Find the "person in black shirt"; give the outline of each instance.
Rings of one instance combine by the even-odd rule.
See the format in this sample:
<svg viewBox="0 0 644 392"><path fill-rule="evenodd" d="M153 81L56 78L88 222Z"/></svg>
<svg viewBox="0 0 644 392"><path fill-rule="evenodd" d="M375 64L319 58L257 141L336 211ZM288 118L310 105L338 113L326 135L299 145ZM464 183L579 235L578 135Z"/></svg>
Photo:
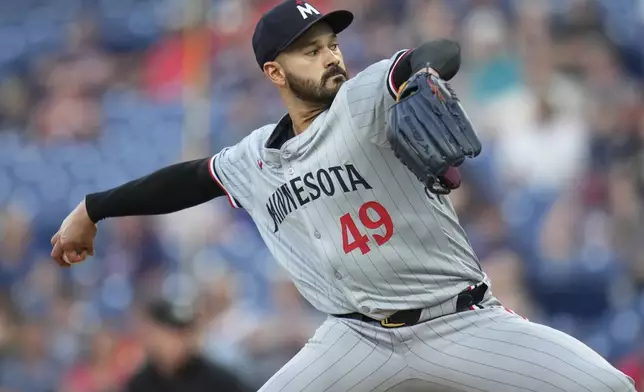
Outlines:
<svg viewBox="0 0 644 392"><path fill-rule="evenodd" d="M124 392L215 392L219 391L232 392L243 392L252 391L235 374L211 362L200 354L196 342L196 313L192 307L186 306L180 306L164 300L155 300L148 305L140 328L140 340L144 347L148 359L144 366L128 381Z"/></svg>

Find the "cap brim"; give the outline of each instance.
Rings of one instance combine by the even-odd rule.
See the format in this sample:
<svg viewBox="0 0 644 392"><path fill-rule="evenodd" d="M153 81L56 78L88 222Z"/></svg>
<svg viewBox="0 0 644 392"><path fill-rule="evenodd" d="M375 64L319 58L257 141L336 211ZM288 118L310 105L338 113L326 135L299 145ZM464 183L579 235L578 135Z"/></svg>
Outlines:
<svg viewBox="0 0 644 392"><path fill-rule="evenodd" d="M336 35L350 26L354 19L354 15L350 11L344 10L336 10L338 11L333 11L315 20L308 24L303 28L289 41L278 51L281 52L287 48L310 29L314 25L323 22L327 23Z"/></svg>
<svg viewBox="0 0 644 392"><path fill-rule="evenodd" d="M349 11L343 10L339 10L328 13L311 25L321 22L326 22L332 29L336 34L344 30L351 25L354 19L354 15Z"/></svg>

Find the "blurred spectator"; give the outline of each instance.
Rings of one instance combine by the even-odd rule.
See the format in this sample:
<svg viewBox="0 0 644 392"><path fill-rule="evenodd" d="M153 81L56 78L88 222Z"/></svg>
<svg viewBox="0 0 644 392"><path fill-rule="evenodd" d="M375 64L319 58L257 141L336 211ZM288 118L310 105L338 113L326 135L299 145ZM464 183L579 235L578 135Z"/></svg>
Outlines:
<svg viewBox="0 0 644 392"><path fill-rule="evenodd" d="M640 107L637 119L635 126L631 132L618 142L610 156L612 164L607 172L604 183L608 207L614 216L613 237L616 247L621 250L624 258L629 261L629 269L640 288L644 288L644 246L640 240L644 231L644 211L642 207L644 203L644 111ZM640 101L640 106L644 108L644 101Z"/></svg>
<svg viewBox="0 0 644 392"><path fill-rule="evenodd" d="M250 354L243 345L246 340L250 338L259 326L263 325L263 320L257 315L257 311L241 300L242 288L239 276L233 272L224 270L219 272L209 283L202 296L203 318L205 325L203 346L206 354L212 359L228 367L248 376L254 372Z"/></svg>
<svg viewBox="0 0 644 392"><path fill-rule="evenodd" d="M28 88L23 78L15 76L0 81L0 131L7 129L25 128L28 121L29 110L28 112L30 96Z"/></svg>
<svg viewBox="0 0 644 392"><path fill-rule="evenodd" d="M59 290L52 299L48 331L52 344L52 355L58 363L66 367L73 365L77 360L77 356L80 350L80 338L77 334L74 328L73 311L74 299L70 293Z"/></svg>
<svg viewBox="0 0 644 392"><path fill-rule="evenodd" d="M0 388L5 388L11 391L56 392L61 370L49 356L45 331L45 326L41 323L34 321L21 325L18 333L20 342L17 357L5 359L0 369Z"/></svg>
<svg viewBox="0 0 644 392"><path fill-rule="evenodd" d="M498 251L505 250L512 247L509 243L510 239L507 225L503 218L501 211L494 206L489 204L481 206L476 212L476 218L469 227L474 234L471 239L472 243L477 249L477 255L482 259L488 258L492 254Z"/></svg>
<svg viewBox="0 0 644 392"><path fill-rule="evenodd" d="M69 139L81 139L95 138L100 129L101 116L100 105L98 99L106 87L112 71L112 64L110 59L98 45L97 27L92 19L83 17L70 26L67 50L58 57L44 63L40 70L44 99L39 106L34 125L40 137L46 140Z"/></svg>
<svg viewBox="0 0 644 392"><path fill-rule="evenodd" d="M198 316L195 309L191 306L177 305L167 301L157 300L148 306L139 331L139 338L145 348L147 356L147 362L143 367L127 384L126 390L133 392L148 392L219 391L227 391L234 392L251 391L234 374L214 364L201 355L196 345L197 339Z"/></svg>
<svg viewBox="0 0 644 392"><path fill-rule="evenodd" d="M545 260L556 260L561 262L573 259L576 255L580 238L578 235L580 228L580 222L583 212L582 207L577 199L567 193L562 196L556 201L547 214L541 230L539 241L539 257Z"/></svg>
<svg viewBox="0 0 644 392"><path fill-rule="evenodd" d="M105 273L110 274L122 274L130 276L136 280L143 280L168 270L169 266L162 248L158 235L155 231L151 220L144 217L127 217L111 222L114 231L113 236L114 240L109 249L105 249Z"/></svg>
<svg viewBox="0 0 644 392"><path fill-rule="evenodd" d="M511 309L524 317L532 320L535 316L535 307L530 298L530 294L525 284L523 284L524 278L524 263L520 256L516 253L506 249L500 249L481 261L484 270L489 277L495 284L493 288L494 295L502 302L504 306Z"/></svg>
<svg viewBox="0 0 644 392"><path fill-rule="evenodd" d="M443 38L456 39L456 28L455 21L456 17L448 6L445 0L439 1L417 1L408 7L409 11L413 14L411 16L417 37L415 37L416 42L421 43L432 39Z"/></svg>
<svg viewBox="0 0 644 392"><path fill-rule="evenodd" d="M114 337L108 331L98 331L91 339L91 345L87 358L81 358L81 362L77 364L68 371L63 381L63 392L116 392L121 390L126 379L126 375L120 372L121 370L116 362Z"/></svg>
<svg viewBox="0 0 644 392"><path fill-rule="evenodd" d="M323 318L313 313L309 304L305 302L291 281L277 272L273 277L270 291L273 308L271 313L262 318L253 333L248 336L245 345L253 359L255 376L261 379L268 379L293 357L303 346L313 334L314 330L322 323Z"/></svg>
<svg viewBox="0 0 644 392"><path fill-rule="evenodd" d="M13 300L23 313L31 317L36 317L41 318L50 316L58 290L61 284L60 279L61 279L60 270L45 257L36 258L34 267L29 272L25 279L14 284L12 291Z"/></svg>
<svg viewBox="0 0 644 392"><path fill-rule="evenodd" d="M12 309L12 304L7 296L0 296L0 358L8 358L15 354L16 350L15 343L15 337L17 332L16 317L15 309Z"/></svg>
<svg viewBox="0 0 644 392"><path fill-rule="evenodd" d="M32 233L30 218L24 212L17 208L12 207L2 211L0 209L0 289L7 290L13 284L26 276L31 263L27 260Z"/></svg>

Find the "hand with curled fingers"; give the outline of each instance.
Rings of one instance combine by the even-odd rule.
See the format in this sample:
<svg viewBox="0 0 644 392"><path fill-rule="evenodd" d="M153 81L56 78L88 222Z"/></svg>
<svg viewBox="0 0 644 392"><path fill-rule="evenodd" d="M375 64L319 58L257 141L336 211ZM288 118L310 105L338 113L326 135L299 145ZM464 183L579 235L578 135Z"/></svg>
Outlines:
<svg viewBox="0 0 644 392"><path fill-rule="evenodd" d="M97 225L90 219L85 206L85 202L83 200L66 218L62 223L59 229L51 240L52 249L51 256L61 267L68 267L76 263L82 262L89 256L94 255L94 242L97 232Z"/></svg>

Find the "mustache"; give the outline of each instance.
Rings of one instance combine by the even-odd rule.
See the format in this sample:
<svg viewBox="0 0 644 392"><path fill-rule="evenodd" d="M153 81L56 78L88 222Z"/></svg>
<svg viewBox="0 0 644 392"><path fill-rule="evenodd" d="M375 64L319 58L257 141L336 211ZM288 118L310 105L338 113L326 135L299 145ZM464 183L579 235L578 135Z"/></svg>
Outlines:
<svg viewBox="0 0 644 392"><path fill-rule="evenodd" d="M336 76L341 75L348 79L348 75L346 71L342 68L337 65L330 68L323 74L322 81L324 83L329 79Z"/></svg>

